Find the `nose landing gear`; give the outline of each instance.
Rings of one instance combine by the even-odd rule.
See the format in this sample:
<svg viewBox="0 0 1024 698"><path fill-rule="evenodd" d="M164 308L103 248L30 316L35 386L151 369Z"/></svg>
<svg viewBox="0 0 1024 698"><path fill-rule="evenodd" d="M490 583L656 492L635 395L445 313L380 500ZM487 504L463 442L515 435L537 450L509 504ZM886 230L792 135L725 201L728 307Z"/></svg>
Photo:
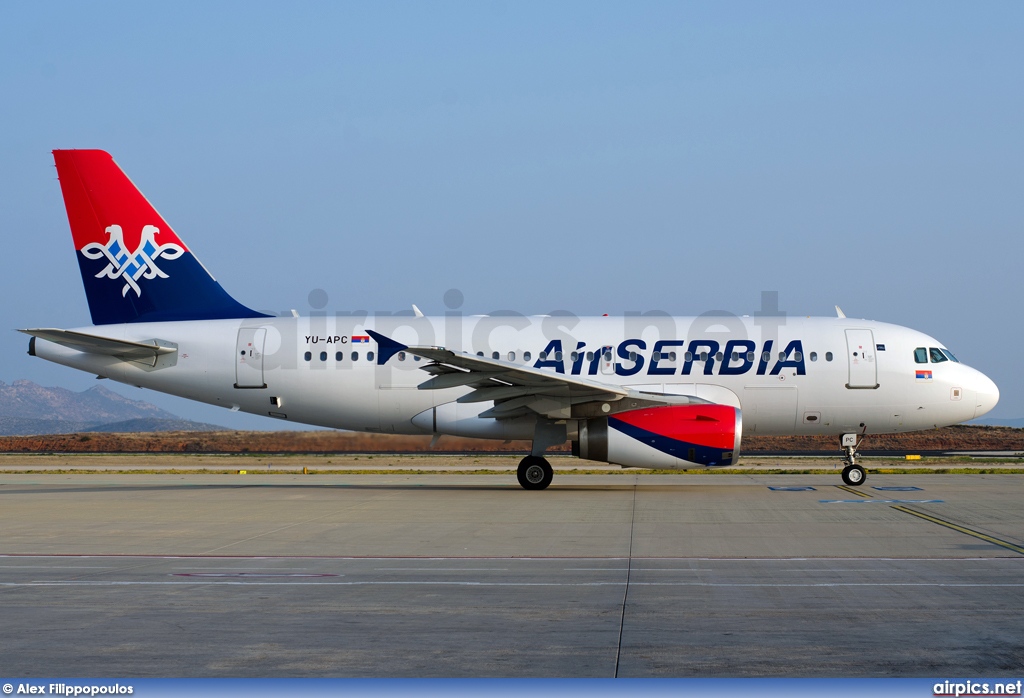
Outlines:
<svg viewBox="0 0 1024 698"><path fill-rule="evenodd" d="M861 455L856 450L860 442L857 437L857 434L843 434L841 444L846 454L843 460L845 466L842 472L842 478L845 484L852 486L860 486L866 479L866 473L863 467L857 463L857 458Z"/></svg>

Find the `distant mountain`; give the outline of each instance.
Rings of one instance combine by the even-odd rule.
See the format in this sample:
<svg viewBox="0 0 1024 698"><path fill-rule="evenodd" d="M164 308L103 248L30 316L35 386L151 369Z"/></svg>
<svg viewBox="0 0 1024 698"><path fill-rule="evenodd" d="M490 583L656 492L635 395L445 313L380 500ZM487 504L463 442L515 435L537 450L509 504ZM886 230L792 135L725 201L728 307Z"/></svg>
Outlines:
<svg viewBox="0 0 1024 698"><path fill-rule="evenodd" d="M999 426L1004 426L1018 428L1024 428L1024 418L1012 419L1004 419L982 418L966 423L972 425Z"/></svg>
<svg viewBox="0 0 1024 698"><path fill-rule="evenodd" d="M42 386L27 380L18 380L9 385L0 380L0 435L58 434L89 431L116 432L161 431L214 431L224 428L214 425L184 420L173 414L144 401L129 399L102 386L96 386L81 392L76 392L63 388Z"/></svg>
<svg viewBox="0 0 1024 698"><path fill-rule="evenodd" d="M210 432L225 431L226 427L176 418L169 419L139 418L104 424L86 429L81 431L94 432L116 433L125 432L149 432L182 431Z"/></svg>
<svg viewBox="0 0 1024 698"><path fill-rule="evenodd" d="M0 417L0 435L11 436L20 436L50 434L59 434L80 432L95 426L95 423L65 420L52 420L32 418L6 417Z"/></svg>

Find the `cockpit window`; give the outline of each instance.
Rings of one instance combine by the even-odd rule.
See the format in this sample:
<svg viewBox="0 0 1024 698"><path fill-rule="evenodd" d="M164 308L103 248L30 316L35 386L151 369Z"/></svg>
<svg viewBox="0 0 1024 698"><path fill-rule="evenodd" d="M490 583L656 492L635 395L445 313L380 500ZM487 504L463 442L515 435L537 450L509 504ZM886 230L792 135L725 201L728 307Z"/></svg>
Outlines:
<svg viewBox="0 0 1024 698"><path fill-rule="evenodd" d="M928 363L928 356L927 351L924 347L914 349L914 355L915 363L919 364L923 364Z"/></svg>
<svg viewBox="0 0 1024 698"><path fill-rule="evenodd" d="M948 361L947 357L943 353L941 349L935 348L934 347L929 349L931 363L939 363L943 362Z"/></svg>
<svg viewBox="0 0 1024 698"><path fill-rule="evenodd" d="M941 349L941 350L945 356L951 360L951 361L959 363L959 360L947 349Z"/></svg>

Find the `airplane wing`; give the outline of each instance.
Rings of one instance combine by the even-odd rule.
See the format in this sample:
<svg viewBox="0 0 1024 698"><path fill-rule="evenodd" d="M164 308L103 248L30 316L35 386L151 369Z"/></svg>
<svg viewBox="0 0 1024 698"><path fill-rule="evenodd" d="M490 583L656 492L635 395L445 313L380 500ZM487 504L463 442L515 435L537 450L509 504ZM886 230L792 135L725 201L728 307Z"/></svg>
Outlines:
<svg viewBox="0 0 1024 698"><path fill-rule="evenodd" d="M430 360L420 368L433 376L417 387L421 390L443 389L466 386L474 389L458 399L458 403L495 402L494 407L481 413L480 417L509 418L532 412L556 419L604 416L614 412L642 407L683 404L707 404L706 400L691 396L680 396L642 392L576 376L571 376L465 353L457 353L442 347L407 346L371 330L366 330L378 344L378 364L383 364L400 351Z"/></svg>
<svg viewBox="0 0 1024 698"><path fill-rule="evenodd" d="M155 339L150 343L113 339L84 333L53 328L18 329L19 332L84 352L111 356L131 361L154 361L160 355L177 352L177 346L159 345Z"/></svg>

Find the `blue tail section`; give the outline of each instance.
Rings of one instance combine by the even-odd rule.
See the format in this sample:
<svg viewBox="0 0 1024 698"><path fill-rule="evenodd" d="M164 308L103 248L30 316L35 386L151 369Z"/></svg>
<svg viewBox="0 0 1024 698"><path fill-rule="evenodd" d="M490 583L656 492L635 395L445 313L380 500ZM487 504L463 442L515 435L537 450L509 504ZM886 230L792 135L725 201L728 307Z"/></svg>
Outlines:
<svg viewBox="0 0 1024 698"><path fill-rule="evenodd" d="M55 150L54 157L92 318L94 324L267 317L240 304L221 287L106 152L97 150Z"/></svg>

